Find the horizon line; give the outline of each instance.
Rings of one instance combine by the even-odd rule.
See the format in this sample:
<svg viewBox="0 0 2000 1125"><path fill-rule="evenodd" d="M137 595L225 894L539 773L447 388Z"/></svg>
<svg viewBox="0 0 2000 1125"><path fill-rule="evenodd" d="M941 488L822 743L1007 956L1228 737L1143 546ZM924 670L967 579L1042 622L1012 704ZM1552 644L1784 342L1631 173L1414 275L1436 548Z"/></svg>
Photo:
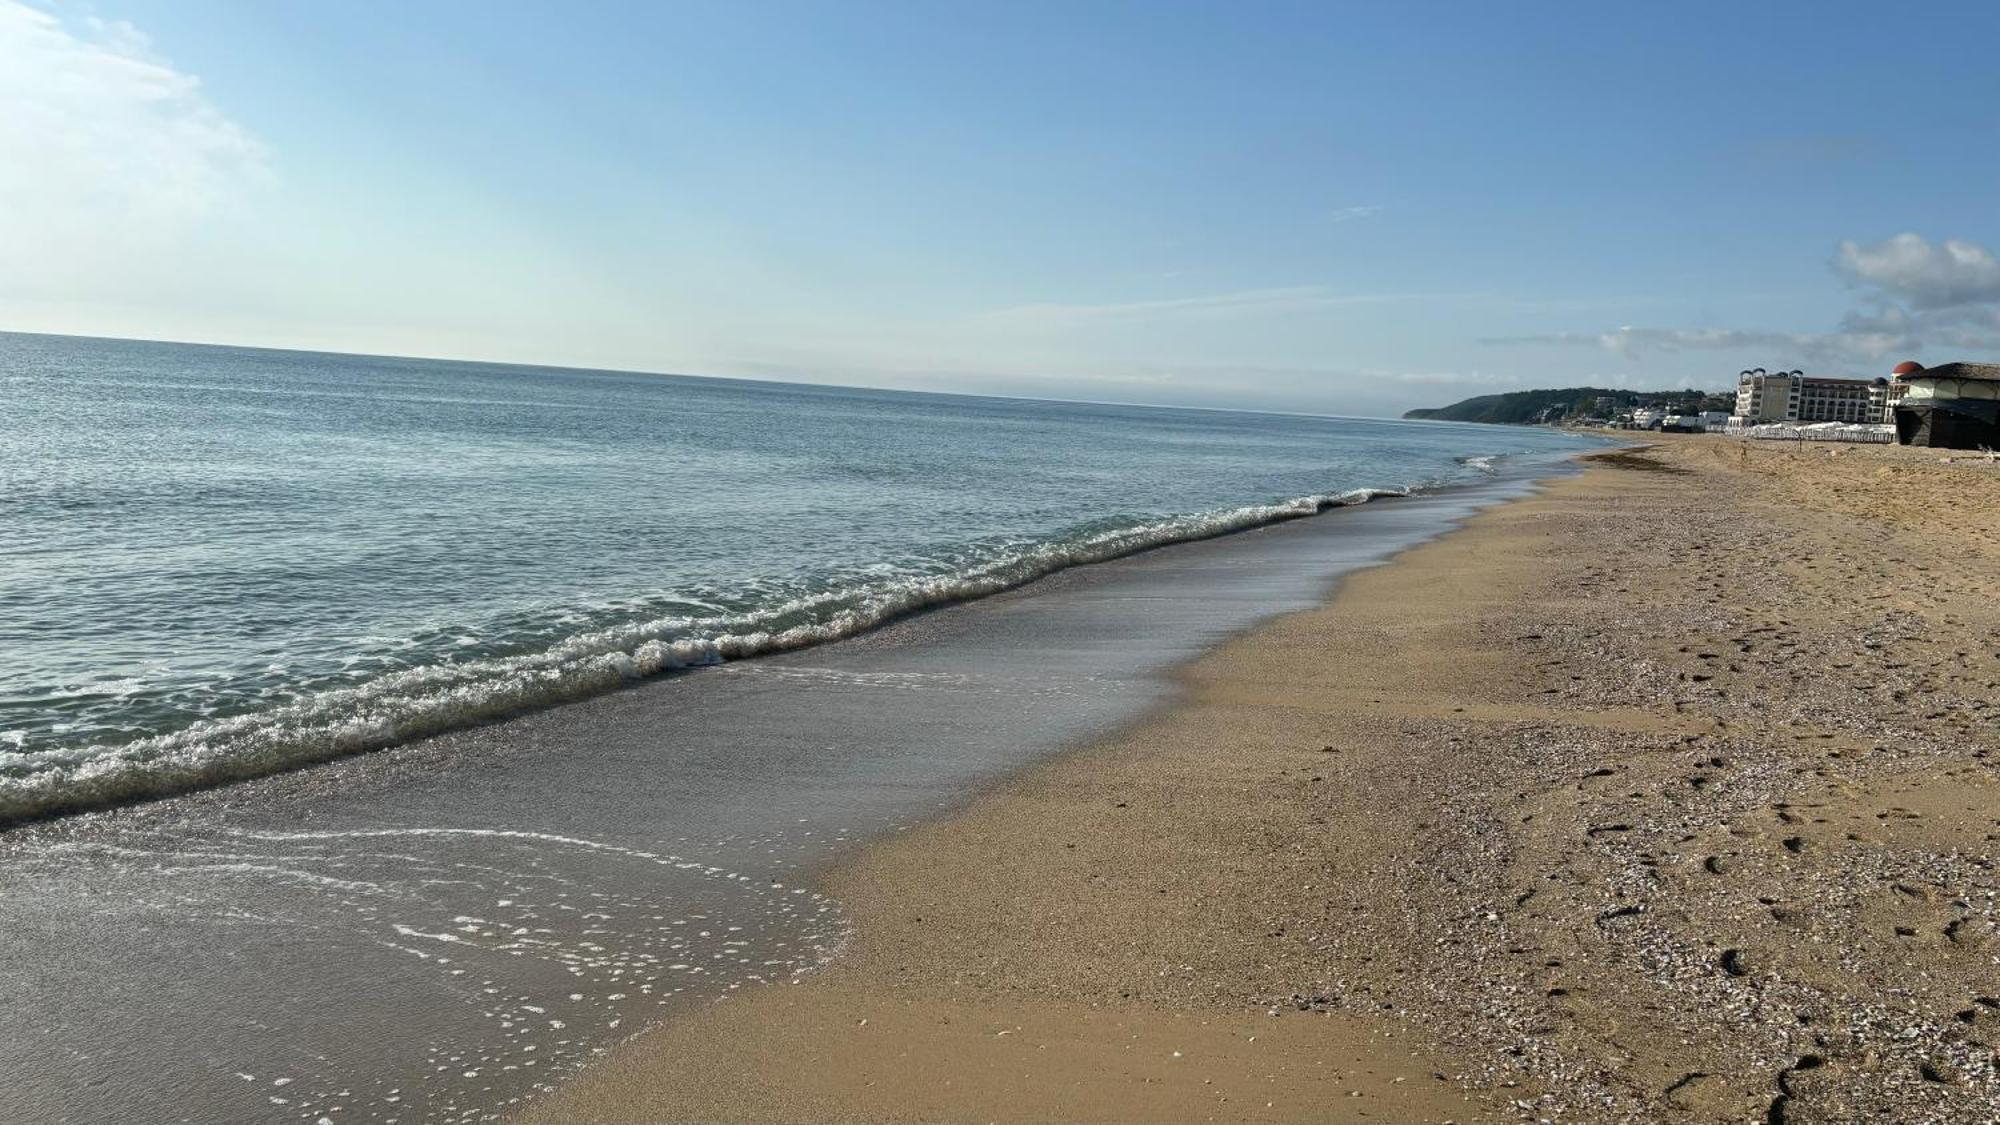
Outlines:
<svg viewBox="0 0 2000 1125"><path fill-rule="evenodd" d="M385 359L534 370L762 384L792 387L885 392L950 398L955 397L1046 404L1191 411L1376 422L1433 422L1441 420L1282 409L1059 398L972 391L925 390L855 383L813 382L745 375L719 375L609 367L588 367L462 357L288 347L196 340L54 332L0 328L1 335L226 349L366 359ZM1480 425L1488 423L1450 423Z"/></svg>

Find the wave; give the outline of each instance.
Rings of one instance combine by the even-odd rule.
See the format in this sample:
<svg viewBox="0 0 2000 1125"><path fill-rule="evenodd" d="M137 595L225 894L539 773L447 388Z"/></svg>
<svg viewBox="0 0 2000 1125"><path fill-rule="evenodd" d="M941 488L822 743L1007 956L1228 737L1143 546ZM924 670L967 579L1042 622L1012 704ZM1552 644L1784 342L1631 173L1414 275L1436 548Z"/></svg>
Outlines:
<svg viewBox="0 0 2000 1125"><path fill-rule="evenodd" d="M827 591L755 612L699 620L671 617L581 633L536 653L411 668L250 714L197 722L177 731L127 742L34 752L0 751L0 825L138 802L259 777L393 745L546 706L587 698L662 673L798 649L849 637L924 609L991 596L1067 568L1101 562L1168 545L1212 538L1387 497L1412 495L1418 488L1364 488L1170 519L1043 543L956 572Z"/></svg>

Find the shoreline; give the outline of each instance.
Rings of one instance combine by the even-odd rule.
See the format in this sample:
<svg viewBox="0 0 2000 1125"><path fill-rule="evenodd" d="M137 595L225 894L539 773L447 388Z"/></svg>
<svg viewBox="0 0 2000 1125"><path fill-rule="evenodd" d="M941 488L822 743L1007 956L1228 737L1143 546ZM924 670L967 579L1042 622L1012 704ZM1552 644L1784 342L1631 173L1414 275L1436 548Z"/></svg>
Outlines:
<svg viewBox="0 0 2000 1125"><path fill-rule="evenodd" d="M1160 674L1270 615L1318 604L1339 574L1380 560L1528 487L1527 474L1503 472L1476 485L1067 570L1027 588L918 615L842 643L634 685L631 689L386 751L160 802L33 825L1 835L0 918L23 951L9 982L25 999L10 1010L0 1058L28 1077L0 1096L3 1112L34 1120L52 1116L263 1119L281 1097L287 1113L410 1121L510 1112L645 1024L816 964L847 932L837 907L799 882L829 857L949 811L1026 764L1150 714L1171 686ZM133 1081L140 1057L188 1076L171 1086ZM27 949L64 948L66 972L53 972ZM175 1045L147 1033L162 1018L188 1031ZM78 1018L79 1006L125 1013L121 1021Z"/></svg>
<svg viewBox="0 0 2000 1125"><path fill-rule="evenodd" d="M1329 601L1234 637L1177 673L1178 701L1112 737L1028 769L948 816L863 848L821 883L857 926L845 956L802 982L739 996L646 1032L527 1109L521 1122L1048 1120L1652 1120L1840 1120L1843 1113L1922 1110L1936 1120L1982 1120L2000 1095L1977 1004L1975 927L1997 928L1976 864L1941 859L1943 839L1881 833L1905 814L1976 841L1987 806L1911 780L1947 768L1955 793L1991 784L1981 763L1994 731L1975 689L2000 655L1963 645L1944 709L1908 715L1900 705L1844 706L1813 662L1851 635L1853 614L1884 612L1855 570L1814 574L1844 544L1891 545L1913 567L1976 554L1951 597L1903 598L1886 613L1924 616L1934 636L1992 626L2000 543L1947 519L1871 510L1866 503L1961 488L1957 521L2000 513L2000 477L1868 449L1789 451L1695 439L1619 455L1342 580ZM1953 912L1917 1000L1903 980L1825 953L1828 938L1893 949L1932 927L1876 926L1875 892ZM1890 684L1914 665L1890 656L1922 635L1905 630L1842 654ZM1668 593L1716 600L1718 620L1633 617L1635 605ZM1878 830L1821 840L1799 808L1835 809ZM1885 1044L1871 1031L1884 1011L1919 1028ZM1915 896L1863 877L1905 867ZM1717 631L1748 646L1724 663ZM1787 608L1770 614L1733 581Z"/></svg>
<svg viewBox="0 0 2000 1125"><path fill-rule="evenodd" d="M674 1015L636 1035L506 1120L523 1125L680 1121L725 1122L1327 1120L1328 1098L1372 1099L1351 1118L1451 1122L1486 1120L1505 1099L1450 1083L1412 1030L1287 996L1236 1010L1098 995L1082 1000L979 982L969 1005L928 994L949 976L947 992L969 983L942 963L952 944L989 928L1000 897L943 921L941 934L918 937L909 929L949 913L949 891L921 889L939 844L957 843L949 870L963 876L991 838L1019 844L1018 825L985 828L983 821L1030 819L1052 793L1080 783L1099 789L1104 760L1147 756L1139 744L1185 716L1200 693L1203 669L1294 621L1338 612L1355 580L1406 566L1409 558L1570 481L1613 447L1566 458L1564 474L1537 478L1529 492L1475 511L1375 564L1340 573L1317 604L1238 629L1188 660L1157 673L1168 689L1163 697L1107 734L1075 743L969 793L939 815L834 857L803 880L846 910L853 936L832 962L791 982ZM902 996L906 969L882 964L914 939L924 942L929 990ZM1225 1060L1230 1077L1205 1072L1190 1083L1182 1059ZM946 1072L958 1074L928 1098L911 1088ZM800 1058L823 1069L788 1083L785 1069ZM1190 1096L1215 1101L1191 1114ZM1024 1085L1039 1087L1042 1099L1024 1098ZM1121 813L1134 807L1129 799L1110 802ZM1107 1087L1098 1087L1098 1074L1118 1075Z"/></svg>
<svg viewBox="0 0 2000 1125"><path fill-rule="evenodd" d="M1069 540L1051 539L1014 556L988 561L963 572L928 576L902 589L874 591L829 620L810 621L776 630L655 638L634 644L643 627L614 627L574 636L545 650L488 658L468 664L494 683L469 680L435 696L402 698L376 681L328 689L273 709L209 720L116 746L91 745L27 752L0 750L11 772L0 773L0 832L205 793L399 748L568 706L669 677L841 643L934 611L962 606L1029 587L1072 570L1256 531L1374 503L1464 492L1490 482L1469 480L1355 488L1178 515ZM562 661L555 655L567 647L624 632L617 644ZM467 675L458 667L430 665L407 671L445 679ZM372 706L381 712L362 726L348 713ZM468 684L489 696L467 705ZM530 687L499 683L507 679L531 681Z"/></svg>

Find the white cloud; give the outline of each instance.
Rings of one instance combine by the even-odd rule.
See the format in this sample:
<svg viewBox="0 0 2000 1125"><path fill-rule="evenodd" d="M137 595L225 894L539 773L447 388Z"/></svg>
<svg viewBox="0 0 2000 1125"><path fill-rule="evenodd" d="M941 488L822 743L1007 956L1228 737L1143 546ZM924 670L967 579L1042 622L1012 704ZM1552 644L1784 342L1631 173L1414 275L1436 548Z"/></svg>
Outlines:
<svg viewBox="0 0 2000 1125"><path fill-rule="evenodd" d="M165 246L222 203L236 186L266 174L262 149L250 135L207 100L197 79L156 56L144 34L129 24L92 19L70 22L13 0L0 0L0 288L42 295L66 273L83 279L129 265L132 256Z"/></svg>
<svg viewBox="0 0 2000 1125"><path fill-rule="evenodd" d="M1328 222L1337 224L1372 217L1384 211L1383 205L1357 205L1336 209L1326 216Z"/></svg>
<svg viewBox="0 0 2000 1125"><path fill-rule="evenodd" d="M1835 267L1853 280L1880 290L1889 299L1903 301L1916 310L1942 309L1965 304L2000 302L2000 260L1982 246L1954 239L1935 244L1914 233L1904 233L1869 246L1850 240L1841 243Z"/></svg>

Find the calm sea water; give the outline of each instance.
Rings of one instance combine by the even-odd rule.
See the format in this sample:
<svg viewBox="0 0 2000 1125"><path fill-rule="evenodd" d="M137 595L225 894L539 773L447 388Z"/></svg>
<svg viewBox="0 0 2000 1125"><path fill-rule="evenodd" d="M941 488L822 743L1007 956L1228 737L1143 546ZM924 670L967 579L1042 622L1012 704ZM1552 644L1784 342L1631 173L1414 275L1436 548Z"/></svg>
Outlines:
<svg viewBox="0 0 2000 1125"><path fill-rule="evenodd" d="M0 334L0 745L0 822L172 792L386 745L514 711L603 692L638 677L837 639L917 608L994 592L1066 566L1270 522L1376 496L1478 479L1501 458L1565 448L1572 440L1536 430L1000 400L647 375Z"/></svg>

